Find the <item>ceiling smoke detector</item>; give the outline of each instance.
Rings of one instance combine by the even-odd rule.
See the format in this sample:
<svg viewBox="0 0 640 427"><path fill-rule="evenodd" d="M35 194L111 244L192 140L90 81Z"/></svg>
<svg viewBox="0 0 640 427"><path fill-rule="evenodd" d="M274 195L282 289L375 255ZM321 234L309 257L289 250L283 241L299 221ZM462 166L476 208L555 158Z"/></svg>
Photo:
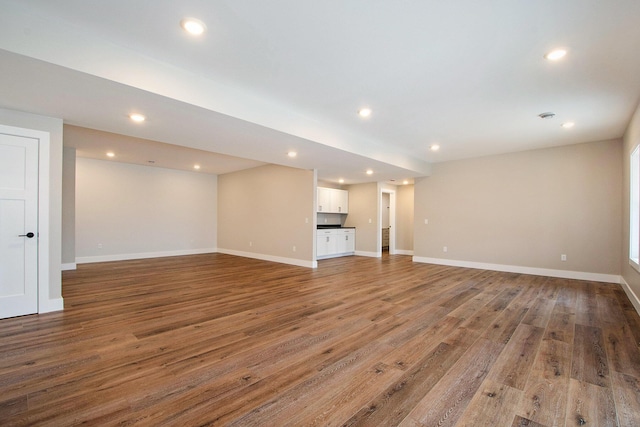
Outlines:
<svg viewBox="0 0 640 427"><path fill-rule="evenodd" d="M555 115L555 113L551 112L545 112L538 115L541 119L550 119L554 117Z"/></svg>

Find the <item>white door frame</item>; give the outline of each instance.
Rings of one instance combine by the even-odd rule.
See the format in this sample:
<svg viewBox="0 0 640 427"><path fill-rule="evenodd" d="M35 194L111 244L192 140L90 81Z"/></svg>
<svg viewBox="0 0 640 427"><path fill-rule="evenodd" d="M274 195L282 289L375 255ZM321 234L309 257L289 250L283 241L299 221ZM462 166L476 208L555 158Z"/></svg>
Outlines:
<svg viewBox="0 0 640 427"><path fill-rule="evenodd" d="M38 313L48 312L61 309L56 307L51 307L49 295L50 273L50 226L49 222L50 202L49 186L50 166L50 134L47 132L4 125L0 124L0 133L36 139L39 141L38 184Z"/></svg>
<svg viewBox="0 0 640 427"><path fill-rule="evenodd" d="M386 193L390 195L389 222L390 227L389 234L389 254L392 255L396 254L396 231L395 233L396 225L396 191L385 188L381 188L379 193L378 214L378 224L381 224L378 228L378 256L382 257L382 250L381 246L382 238L382 231L381 227L382 221L382 194Z"/></svg>

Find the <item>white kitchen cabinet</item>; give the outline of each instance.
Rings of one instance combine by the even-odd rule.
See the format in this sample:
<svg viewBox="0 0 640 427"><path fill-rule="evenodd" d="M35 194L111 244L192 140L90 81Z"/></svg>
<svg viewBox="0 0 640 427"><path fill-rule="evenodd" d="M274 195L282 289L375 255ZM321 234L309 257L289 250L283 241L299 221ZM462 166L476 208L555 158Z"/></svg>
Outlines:
<svg viewBox="0 0 640 427"><path fill-rule="evenodd" d="M345 214L348 213L348 191L336 189L332 189L331 196L331 206L335 213L341 213Z"/></svg>
<svg viewBox="0 0 640 427"><path fill-rule="evenodd" d="M355 229L347 229L336 228L332 229L325 229L317 230L316 239L316 257L317 259L351 255L355 254Z"/></svg>
<svg viewBox="0 0 640 427"><path fill-rule="evenodd" d="M337 253L346 254L355 252L355 229L339 229L336 234L337 234L336 242L337 246Z"/></svg>
<svg viewBox="0 0 640 427"><path fill-rule="evenodd" d="M337 253L337 239L336 230L332 229L327 229L325 230L317 230L316 241L316 257L323 257Z"/></svg>
<svg viewBox="0 0 640 427"><path fill-rule="evenodd" d="M331 209L332 189L323 187L317 187L317 212L328 213L332 213Z"/></svg>
<svg viewBox="0 0 640 427"><path fill-rule="evenodd" d="M339 213L344 214L348 213L348 191L344 190L322 187L317 187L317 212L322 213Z"/></svg>

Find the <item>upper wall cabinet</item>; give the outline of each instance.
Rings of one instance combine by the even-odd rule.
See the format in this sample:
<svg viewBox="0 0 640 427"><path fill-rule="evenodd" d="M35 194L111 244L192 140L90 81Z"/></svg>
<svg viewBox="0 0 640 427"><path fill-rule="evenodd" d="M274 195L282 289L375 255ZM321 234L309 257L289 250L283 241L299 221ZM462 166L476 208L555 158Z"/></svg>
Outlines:
<svg viewBox="0 0 640 427"><path fill-rule="evenodd" d="M348 214L348 191L337 189L321 187L317 187L317 212L328 213L335 213Z"/></svg>

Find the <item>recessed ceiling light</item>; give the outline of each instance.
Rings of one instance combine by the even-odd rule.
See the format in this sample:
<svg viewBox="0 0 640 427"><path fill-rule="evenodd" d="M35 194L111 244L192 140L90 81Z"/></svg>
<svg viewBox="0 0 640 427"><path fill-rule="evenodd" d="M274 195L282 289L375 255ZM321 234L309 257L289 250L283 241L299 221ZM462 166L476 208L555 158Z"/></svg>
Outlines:
<svg viewBox="0 0 640 427"><path fill-rule="evenodd" d="M369 108L361 108L358 112L359 116L363 117L361 118L366 118L370 116L372 114L372 110Z"/></svg>
<svg viewBox="0 0 640 427"><path fill-rule="evenodd" d="M575 123L573 122L565 122L560 126L566 129L569 129L574 127L575 125Z"/></svg>
<svg viewBox="0 0 640 427"><path fill-rule="evenodd" d="M544 56L546 60L556 61L561 59L566 56L567 52L567 49L563 49L559 48L561 49L555 49L549 52Z"/></svg>
<svg viewBox="0 0 640 427"><path fill-rule="evenodd" d="M143 115L138 113L134 113L129 115L130 119L134 121L139 123L145 121L146 119L147 118Z"/></svg>
<svg viewBox="0 0 640 427"><path fill-rule="evenodd" d="M115 157L115 153L113 152L107 152L106 155L111 158Z"/></svg>
<svg viewBox="0 0 640 427"><path fill-rule="evenodd" d="M433 151L438 151L440 148L441 147L437 144L433 144L430 146L430 150Z"/></svg>
<svg viewBox="0 0 640 427"><path fill-rule="evenodd" d="M293 158L295 158L297 156L297 152L293 151L290 151L287 153L288 157Z"/></svg>
<svg viewBox="0 0 640 427"><path fill-rule="evenodd" d="M181 27L187 32L193 35L199 35L203 34L206 28L205 24L201 21L197 19L193 18L183 18L180 23Z"/></svg>
<svg viewBox="0 0 640 427"><path fill-rule="evenodd" d="M198 164L196 164L192 167L196 170L198 170L202 167Z"/></svg>
<svg viewBox="0 0 640 427"><path fill-rule="evenodd" d="M404 180L403 183L403 185L408 185L409 183L409 181L408 180Z"/></svg>
<svg viewBox="0 0 640 427"><path fill-rule="evenodd" d="M344 183L344 179L340 178L339 181L340 184Z"/></svg>
<svg viewBox="0 0 640 427"><path fill-rule="evenodd" d="M369 169L366 171L367 176L368 175L372 175L373 174L373 170Z"/></svg>

